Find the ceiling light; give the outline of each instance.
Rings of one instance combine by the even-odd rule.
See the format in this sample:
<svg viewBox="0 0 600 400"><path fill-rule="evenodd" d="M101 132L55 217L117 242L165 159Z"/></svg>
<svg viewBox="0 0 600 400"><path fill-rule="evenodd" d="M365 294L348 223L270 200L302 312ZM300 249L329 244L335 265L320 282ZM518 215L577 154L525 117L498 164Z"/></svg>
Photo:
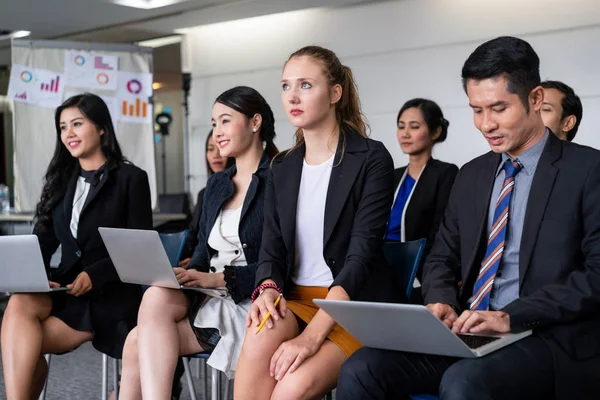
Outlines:
<svg viewBox="0 0 600 400"><path fill-rule="evenodd" d="M22 30L18 31L16 31L11 34L11 37L16 39L17 38L21 38L29 36L31 33L30 31Z"/></svg>
<svg viewBox="0 0 600 400"><path fill-rule="evenodd" d="M182 2L187 0L108 0L111 2L118 5L135 8L142 9L153 9L167 6Z"/></svg>
<svg viewBox="0 0 600 400"><path fill-rule="evenodd" d="M32 33L29 31L22 30L18 31L12 31L14 32L8 31L0 31L0 40L12 39L16 39L26 37L30 35Z"/></svg>
<svg viewBox="0 0 600 400"><path fill-rule="evenodd" d="M137 45L145 47L150 47L154 48L161 47L177 43L180 43L182 39L182 35L173 35L169 36L153 39L137 42Z"/></svg>

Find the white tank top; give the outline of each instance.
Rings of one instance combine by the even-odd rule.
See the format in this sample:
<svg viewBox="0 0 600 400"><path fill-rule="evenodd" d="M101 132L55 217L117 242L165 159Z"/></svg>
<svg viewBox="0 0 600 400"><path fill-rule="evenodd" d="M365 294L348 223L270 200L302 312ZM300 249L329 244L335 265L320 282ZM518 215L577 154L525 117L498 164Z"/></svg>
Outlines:
<svg viewBox="0 0 600 400"><path fill-rule="evenodd" d="M334 157L333 155L330 159L319 165L313 166L308 164L304 161L298 198L296 221L296 239L295 266L292 276L292 281L296 284L302 286L312 286L329 287L333 281L333 274L323 258L324 232L324 218L327 193Z"/></svg>

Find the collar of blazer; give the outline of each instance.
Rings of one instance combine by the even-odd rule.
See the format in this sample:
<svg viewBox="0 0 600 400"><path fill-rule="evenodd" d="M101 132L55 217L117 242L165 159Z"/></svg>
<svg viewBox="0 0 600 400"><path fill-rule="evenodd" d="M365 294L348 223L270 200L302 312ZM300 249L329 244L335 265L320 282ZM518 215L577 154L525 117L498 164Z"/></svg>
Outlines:
<svg viewBox="0 0 600 400"><path fill-rule="evenodd" d="M550 196L558 170L554 163L562 157L562 142L552 134L550 134L537 166L529 194L520 246L519 263L519 281L521 286L526 274L537 238L540 226L548 200ZM475 206L475 213L479 227L478 237L481 238L480 246L475 247L469 259L469 273L463 277L463 281L474 274L479 267L476 262L476 258L487 234L487 219L490 202L497 169L502 159L500 154L489 152L485 157L484 166L477 171L475 187L482 188L476 191Z"/></svg>
<svg viewBox="0 0 600 400"><path fill-rule="evenodd" d="M81 168L79 163L77 162L69 180L63 201L63 210L66 224L69 231L70 231L69 225L70 225L73 204L73 199L76 188L78 176L79 177ZM102 189L108 179L109 176L112 171L118 168L119 164L113 160L109 160L107 163L106 173L103 173L97 186L91 195L89 199L86 200L81 212L81 216Z"/></svg>
<svg viewBox="0 0 600 400"><path fill-rule="evenodd" d="M259 174L261 170L264 170L269 168L271 160L267 154L266 152L263 152L262 156L259 162L259 164L257 170L254 174ZM230 179L232 179L235 174L237 173L237 169L235 164L234 163L231 167L227 168L223 171L226 176Z"/></svg>
<svg viewBox="0 0 600 400"><path fill-rule="evenodd" d="M426 163L421 173L421 177L429 175L435 170L438 170L440 167L440 161L432 157L431 156ZM400 183L409 165L405 165L394 170L394 186L397 191Z"/></svg>
<svg viewBox="0 0 600 400"><path fill-rule="evenodd" d="M326 200L324 230L324 248L329 240L344 207L345 202L366 159L366 154L369 149L368 140L349 127L342 127L334 160ZM280 221L282 237L288 249L295 249L295 236L297 204L302 172L303 162L305 151L305 144L277 158L273 165L272 170L278 207L278 213Z"/></svg>
<svg viewBox="0 0 600 400"><path fill-rule="evenodd" d="M212 179L214 179L214 183L211 183L212 192L210 197L215 196L219 199L219 207L215 208L214 212L209 215L210 226L212 227L224 203L233 195L234 189L232 179L237 171L235 164L220 173L215 174ZM243 202L240 218L240 224L244 218L256 195L260 181L259 175L263 175L266 178L271 159L264 151L256 172L252 175L252 179Z"/></svg>

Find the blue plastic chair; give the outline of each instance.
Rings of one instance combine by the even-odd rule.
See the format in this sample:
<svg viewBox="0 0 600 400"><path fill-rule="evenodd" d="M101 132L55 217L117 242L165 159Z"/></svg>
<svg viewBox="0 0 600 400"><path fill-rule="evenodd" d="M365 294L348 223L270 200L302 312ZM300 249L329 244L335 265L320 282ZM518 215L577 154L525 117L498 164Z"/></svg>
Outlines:
<svg viewBox="0 0 600 400"><path fill-rule="evenodd" d="M418 269L421 263L421 259L425 248L426 242L425 238L408 242L384 242L384 252L386 259L395 272L397 280L405 291L408 300L410 298ZM417 395L411 395L411 400L439 400L439 396L428 394L421 394Z"/></svg>
<svg viewBox="0 0 600 400"><path fill-rule="evenodd" d="M405 242L385 242L383 247L385 258L395 273L396 277L402 288L404 288L407 298L410 299L414 283L424 250L426 243L426 239L418 239L420 240Z"/></svg>
<svg viewBox="0 0 600 400"><path fill-rule="evenodd" d="M159 233L160 239L164 247L168 257L170 263L173 268L177 267L188 235L188 229L183 231L174 233Z"/></svg>

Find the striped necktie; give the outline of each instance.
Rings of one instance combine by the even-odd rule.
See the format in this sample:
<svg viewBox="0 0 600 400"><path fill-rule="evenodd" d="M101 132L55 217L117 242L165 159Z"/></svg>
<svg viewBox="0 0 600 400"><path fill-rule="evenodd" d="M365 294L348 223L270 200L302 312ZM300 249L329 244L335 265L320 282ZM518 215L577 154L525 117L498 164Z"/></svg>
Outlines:
<svg viewBox="0 0 600 400"><path fill-rule="evenodd" d="M502 259L509 216L509 208L511 196L515 182L515 177L522 168L518 161L512 161L509 159L504 163L503 168L505 172L505 178L502 189L497 200L493 223L489 235L485 256L480 268L478 277L474 287L470 305L470 310L487 310L489 307L490 295L496 274Z"/></svg>

